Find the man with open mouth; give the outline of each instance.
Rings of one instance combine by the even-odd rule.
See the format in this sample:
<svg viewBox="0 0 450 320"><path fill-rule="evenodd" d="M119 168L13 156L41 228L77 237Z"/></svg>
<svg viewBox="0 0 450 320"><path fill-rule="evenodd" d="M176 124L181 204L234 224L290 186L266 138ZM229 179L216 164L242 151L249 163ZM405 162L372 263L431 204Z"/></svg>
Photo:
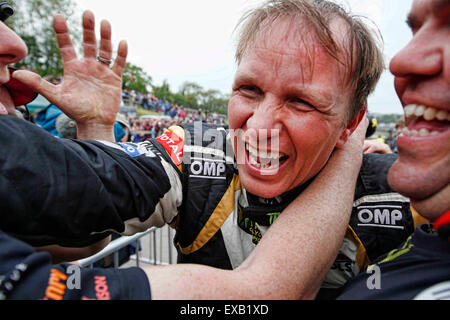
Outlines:
<svg viewBox="0 0 450 320"><path fill-rule="evenodd" d="M334 156L349 147L349 141L365 115L368 95L372 92L383 70L383 58L374 36L363 22L331 1L278 0L264 3L244 17L236 55L238 65L228 109L229 129L198 123L171 128L160 137L138 144L125 143L115 144L112 130L118 105L100 100L96 105L60 100L58 106L78 123L78 138L102 140L73 142L48 140L38 133L31 136L24 133L16 153L33 154L34 162L8 157L5 175L22 194L8 199L8 209L36 218L41 223L15 234L21 239L40 244L85 245L106 236L111 230L128 235L167 223L178 229L175 239L180 263L196 263L224 269L242 270L255 252L271 232L271 225L294 209L291 205L319 188L315 187ZM313 298L321 287L319 298L334 298L345 283L366 267L371 261L400 244L413 232L415 221L410 209L409 199L394 192L387 182L387 172L396 155L364 155L354 194L353 209L339 209L335 194L316 193L315 202L297 213L306 218L311 212L315 212L314 224L306 223L295 232L288 232L280 238L299 248L297 253L308 266L305 283L309 285L301 297ZM35 75L19 72L15 77L46 96L51 102L59 91ZM76 66L75 54L65 31L59 38L65 66ZM44 218L76 221L57 236L49 233ZM96 59L90 45L84 51L97 65L108 64L110 56ZM32 183L14 171L21 166L34 173ZM340 230L334 223L343 219L347 222L347 229ZM31 205L24 212L19 209L25 197ZM335 246L340 247L338 259L333 263L337 253L330 250ZM318 207L327 205L330 211L318 213ZM40 189L31 194L30 184L39 185ZM68 84L71 79L66 77L60 88ZM13 127L22 132L19 122ZM13 224L4 224L16 232ZM347 195L344 183L342 197ZM32 147L40 152L29 152Z"/></svg>
<svg viewBox="0 0 450 320"><path fill-rule="evenodd" d="M388 179L391 186L400 193L410 198L412 206L425 218L433 224L421 224L408 240L396 249L374 261L369 274L363 273L351 283L340 298L345 299L419 299L450 300L450 124L450 0L414 0L407 22L413 33L413 39L391 60L390 69L395 78L395 88L405 111L406 126L398 139L399 158L390 169ZM369 290L367 283L379 285Z"/></svg>
<svg viewBox="0 0 450 320"><path fill-rule="evenodd" d="M112 230L126 235L160 223L162 214L172 215L182 195L176 168L172 168L166 150L156 147L164 143L176 160L180 153L179 141L168 133L153 142L136 146L129 144L110 144L98 141L58 139L17 115L15 107L30 102L38 91L77 120L81 135L85 134L106 140L114 139L113 126L121 95L121 78L127 54L126 42L120 43L115 64L109 68L112 51L110 40L111 32L109 23L102 20L99 54L98 58L93 15L89 10L83 14L84 60L79 60L72 46L64 17L55 15L54 26L64 63L64 83L57 85L50 84L37 75L23 70L11 72L10 65L26 57L27 49L22 40L3 23L14 11L6 1L0 3L0 140L0 270L0 299L37 299L50 300L73 299L254 299L309 298L313 297L338 249L347 224L357 173L362 160L362 146L366 126L361 125L343 149L336 152L326 167L305 192L294 200L241 267L231 271L196 265L179 264L171 266L121 269L79 268L68 263L52 264L52 256L42 248L38 251L30 246L61 245L57 250L69 259L74 255L86 254L82 246L105 242ZM205 175L224 171L225 164L218 161L216 167L209 166ZM328 197L329 201L312 207L316 196ZM295 231L302 226L314 227L312 233ZM202 164L193 162L195 173ZM308 243L308 247L298 248L298 243ZM107 124L98 130L98 121Z"/></svg>

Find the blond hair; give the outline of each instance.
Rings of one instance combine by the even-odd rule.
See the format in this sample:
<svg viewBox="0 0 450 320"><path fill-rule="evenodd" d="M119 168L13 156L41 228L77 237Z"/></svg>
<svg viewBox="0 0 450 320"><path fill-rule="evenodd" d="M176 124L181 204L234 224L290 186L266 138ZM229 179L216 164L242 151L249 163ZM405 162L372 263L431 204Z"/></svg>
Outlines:
<svg viewBox="0 0 450 320"><path fill-rule="evenodd" d="M385 65L381 48L382 39L380 33L370 29L362 20L363 17L351 14L341 6L333 2L324 0L269 0L257 8L246 13L239 22L237 27L241 26L235 57L238 65L247 51L255 45L258 35L266 31L280 19L289 18L298 26L297 30L304 30L301 26L306 26L313 31L316 37L328 54L347 67L349 84L355 89L349 108L347 121L351 121L363 106L367 104L368 96L373 92L380 77L385 68ZM339 46L334 39L330 26L331 22L340 18L345 22L348 28L347 45ZM345 56L345 61L341 61L340 56Z"/></svg>

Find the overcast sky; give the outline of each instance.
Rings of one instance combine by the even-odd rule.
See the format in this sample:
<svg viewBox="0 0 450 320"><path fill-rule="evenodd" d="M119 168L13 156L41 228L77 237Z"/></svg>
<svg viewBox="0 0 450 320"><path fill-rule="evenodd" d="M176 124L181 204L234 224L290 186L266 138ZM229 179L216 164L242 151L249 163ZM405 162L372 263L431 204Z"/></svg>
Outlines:
<svg viewBox="0 0 450 320"><path fill-rule="evenodd" d="M133 0L122 1L99 0L75 0L81 10L90 9L96 14L97 26L101 19L109 19L113 28L113 42L116 47L120 40L125 39L129 45L129 61L143 68L153 79L154 84L160 85L165 78L169 84L172 91L177 91L182 83L186 81L196 82L206 89L216 89L224 93L230 93L235 69L234 55L235 41L233 30L242 13L258 4L263 0ZM376 23L384 39L386 62L411 39L411 33L404 22L411 6L412 0L340 0L355 12L369 17ZM369 111L383 113L401 113L402 109L393 88L393 78L387 70L383 75L376 91L369 100Z"/></svg>

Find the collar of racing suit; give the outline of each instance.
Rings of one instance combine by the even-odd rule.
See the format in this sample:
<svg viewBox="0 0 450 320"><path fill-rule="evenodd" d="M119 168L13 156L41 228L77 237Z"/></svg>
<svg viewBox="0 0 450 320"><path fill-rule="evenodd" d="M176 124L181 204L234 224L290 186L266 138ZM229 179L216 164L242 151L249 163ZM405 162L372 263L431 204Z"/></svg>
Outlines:
<svg viewBox="0 0 450 320"><path fill-rule="evenodd" d="M261 226L270 226L286 207L306 189L314 179L314 178L307 182L277 197L268 199L257 196L246 191L246 197L247 203L244 204L239 200L240 221L244 221L247 220L247 224L250 220Z"/></svg>

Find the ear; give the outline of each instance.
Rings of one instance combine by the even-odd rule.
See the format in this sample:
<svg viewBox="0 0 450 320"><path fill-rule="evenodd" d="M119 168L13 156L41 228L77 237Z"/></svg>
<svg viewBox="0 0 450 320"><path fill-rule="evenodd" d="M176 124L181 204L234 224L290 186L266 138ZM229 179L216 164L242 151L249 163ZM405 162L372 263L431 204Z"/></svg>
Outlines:
<svg viewBox="0 0 450 320"><path fill-rule="evenodd" d="M347 126L348 127L344 128L336 144L337 149L338 148L342 148L345 144L350 136L356 129L362 120L365 116L366 115L367 107L365 104Z"/></svg>

